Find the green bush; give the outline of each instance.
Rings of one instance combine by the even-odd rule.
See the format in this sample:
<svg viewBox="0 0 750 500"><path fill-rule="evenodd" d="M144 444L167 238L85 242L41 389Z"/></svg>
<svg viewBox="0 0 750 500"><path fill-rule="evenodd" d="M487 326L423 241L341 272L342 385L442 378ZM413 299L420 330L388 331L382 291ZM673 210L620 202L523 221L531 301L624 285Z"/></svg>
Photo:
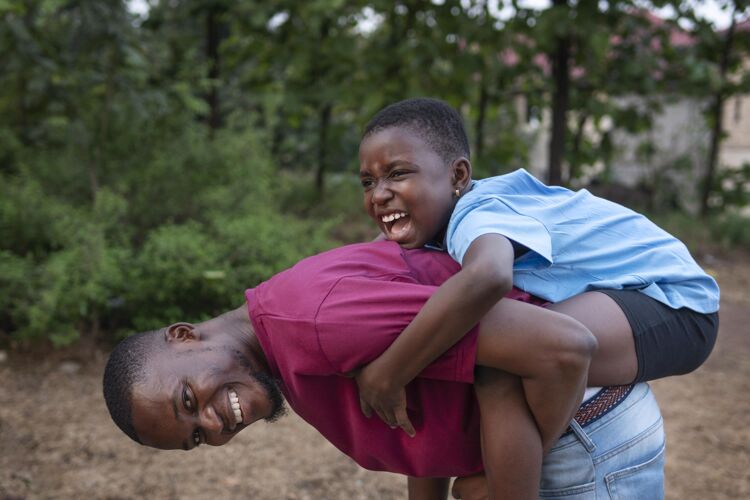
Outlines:
<svg viewBox="0 0 750 500"><path fill-rule="evenodd" d="M124 308L131 316L132 326L137 330L151 329L178 320L198 321L226 303L227 290L224 281L206 278L212 273L229 273L228 265L220 261L220 245L211 239L199 223L188 223L183 225L164 225L150 232L142 248L137 252L127 273L128 288L124 292Z"/></svg>
<svg viewBox="0 0 750 500"><path fill-rule="evenodd" d="M730 212L716 217L716 222L712 226L713 232L716 238L726 246L741 246L750 249L750 216L739 213L734 213Z"/></svg>
<svg viewBox="0 0 750 500"><path fill-rule="evenodd" d="M284 213L281 208L285 187L274 175L276 169L264 148L262 139L250 131L227 131L212 137L193 124L164 142L159 150L139 152L140 162L110 158L110 166L121 162L124 170L106 185L98 185L93 197L84 189L58 189L51 171L76 157L67 150L59 151L56 167L46 163L54 156L48 151L21 151L28 166L0 177L0 322L1 339L23 342L45 340L57 345L68 345L83 337L109 337L162 326L176 320L199 321L243 303L243 291L309 255L334 246L330 234L337 218Z"/></svg>
<svg viewBox="0 0 750 500"><path fill-rule="evenodd" d="M682 241L693 251L703 248L707 251L713 249L728 249L732 247L743 247L750 250L750 216L737 212L729 212L711 215L698 221L694 216L682 212L672 211L658 214L652 217L655 222Z"/></svg>

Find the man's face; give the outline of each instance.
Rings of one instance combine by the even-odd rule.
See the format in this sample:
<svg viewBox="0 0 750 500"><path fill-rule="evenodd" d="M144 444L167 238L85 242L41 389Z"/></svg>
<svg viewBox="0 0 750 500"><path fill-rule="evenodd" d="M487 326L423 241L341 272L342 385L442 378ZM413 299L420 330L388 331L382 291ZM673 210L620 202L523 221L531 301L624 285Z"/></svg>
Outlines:
<svg viewBox="0 0 750 500"><path fill-rule="evenodd" d="M447 223L455 203L452 169L426 142L408 128L390 127L365 137L360 146L360 176L364 192L364 208L386 237L406 248L418 248L434 239L442 230Z"/></svg>
<svg viewBox="0 0 750 500"><path fill-rule="evenodd" d="M200 341L167 344L152 354L148 364L146 380L134 387L132 399L132 421L142 444L164 449L191 449L203 443L215 446L223 445L241 430L259 419L272 419L282 412L282 400L277 387L264 372L254 372L249 361L242 353L227 346L219 346Z"/></svg>

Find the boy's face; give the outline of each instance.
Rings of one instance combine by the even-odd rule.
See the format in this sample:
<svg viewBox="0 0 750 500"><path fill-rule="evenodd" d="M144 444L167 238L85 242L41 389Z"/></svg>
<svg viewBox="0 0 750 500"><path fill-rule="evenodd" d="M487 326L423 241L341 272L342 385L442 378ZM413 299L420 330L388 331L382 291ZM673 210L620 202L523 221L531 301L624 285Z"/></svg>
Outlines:
<svg viewBox="0 0 750 500"><path fill-rule="evenodd" d="M451 165L446 165L441 156L416 134L407 128L399 127L390 127L367 136L361 143L359 151L361 181L364 191L364 208L386 237L406 248L418 248L433 240L443 229L447 223L456 201L454 192L456 188L454 170Z"/></svg>

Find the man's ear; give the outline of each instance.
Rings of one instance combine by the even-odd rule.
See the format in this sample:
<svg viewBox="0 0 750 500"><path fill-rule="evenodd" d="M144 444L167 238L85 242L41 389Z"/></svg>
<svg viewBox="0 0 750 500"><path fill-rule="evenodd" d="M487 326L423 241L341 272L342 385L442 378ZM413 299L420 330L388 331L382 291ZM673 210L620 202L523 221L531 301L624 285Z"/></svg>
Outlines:
<svg viewBox="0 0 750 500"><path fill-rule="evenodd" d="M181 322L170 325L165 331L165 340L168 342L177 342L196 341L200 339L200 335L194 324Z"/></svg>
<svg viewBox="0 0 750 500"><path fill-rule="evenodd" d="M452 181L454 188L458 189L462 194L467 189L471 181L472 169L470 161L464 157L460 157L454 161L451 166L452 174Z"/></svg>

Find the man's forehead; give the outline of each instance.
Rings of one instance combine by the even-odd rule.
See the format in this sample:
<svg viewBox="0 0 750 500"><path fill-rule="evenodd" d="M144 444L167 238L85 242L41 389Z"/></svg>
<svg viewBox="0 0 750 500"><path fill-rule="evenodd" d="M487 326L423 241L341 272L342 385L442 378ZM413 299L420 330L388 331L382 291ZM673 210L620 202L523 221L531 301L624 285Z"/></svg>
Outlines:
<svg viewBox="0 0 750 500"><path fill-rule="evenodd" d="M182 448L182 439L180 435L176 397L180 383L178 378L172 375L167 374L160 377L155 375L134 388L132 398L132 414L133 424L139 437L144 444L161 448Z"/></svg>

